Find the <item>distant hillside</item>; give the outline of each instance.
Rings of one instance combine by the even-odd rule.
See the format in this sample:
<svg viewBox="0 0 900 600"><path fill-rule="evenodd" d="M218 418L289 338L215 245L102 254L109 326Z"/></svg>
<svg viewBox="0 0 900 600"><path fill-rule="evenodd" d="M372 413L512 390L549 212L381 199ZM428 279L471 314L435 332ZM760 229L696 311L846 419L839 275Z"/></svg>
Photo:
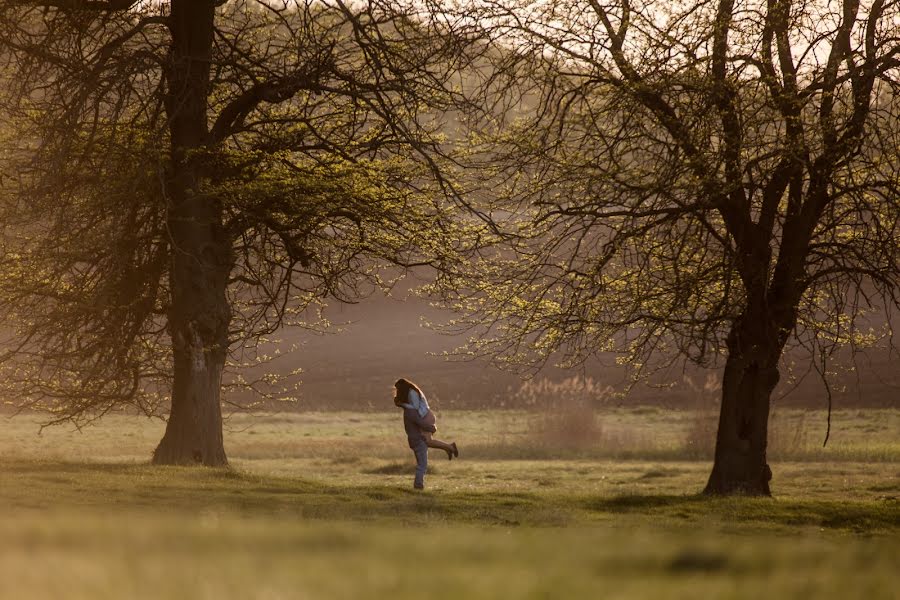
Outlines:
<svg viewBox="0 0 900 600"><path fill-rule="evenodd" d="M401 292L397 299L377 295L358 304L330 307L328 317L336 323L345 323L341 333L319 335L297 330L283 331L280 336L286 345L299 344L299 350L268 367L284 373L298 367L304 368L298 408L338 408L379 409L391 407L392 384L399 377L407 377L420 384L437 407L475 407L510 405L510 392L522 385L519 376L500 371L481 361L453 362L434 355L459 345L463 340L439 334L423 326L421 320L442 321L453 316L430 306L425 300ZM900 362L885 351L872 351L857 359L857 372L843 375L834 393L834 406L900 406ZM702 390L709 372L693 368L684 373L680 369L667 372L656 384L673 384L669 387L638 386L624 402L673 406L696 406L714 402L718 391ZM786 374L775 393L776 405L824 407L826 402L824 388L813 371L794 389ZM622 388L624 373L621 367L592 364L580 373L603 385ZM559 380L574 374L549 369L538 376ZM807 371L803 358L797 355L795 370L799 376Z"/></svg>

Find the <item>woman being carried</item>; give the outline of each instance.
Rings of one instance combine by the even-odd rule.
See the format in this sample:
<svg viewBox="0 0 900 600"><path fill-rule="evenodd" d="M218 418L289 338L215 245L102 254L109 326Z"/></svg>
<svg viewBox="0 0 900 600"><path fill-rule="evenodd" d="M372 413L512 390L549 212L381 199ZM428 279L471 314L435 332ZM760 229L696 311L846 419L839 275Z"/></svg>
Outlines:
<svg viewBox="0 0 900 600"><path fill-rule="evenodd" d="M436 430L436 419L428 404L426 399L420 388L408 380L401 378L395 384L395 394L394 401L395 405L404 409L404 427L408 437L408 442L416 457L417 465L414 487L420 489L424 487L424 476L427 466L427 447L443 449L447 454L449 460L459 455L456 443L448 443L432 438Z"/></svg>

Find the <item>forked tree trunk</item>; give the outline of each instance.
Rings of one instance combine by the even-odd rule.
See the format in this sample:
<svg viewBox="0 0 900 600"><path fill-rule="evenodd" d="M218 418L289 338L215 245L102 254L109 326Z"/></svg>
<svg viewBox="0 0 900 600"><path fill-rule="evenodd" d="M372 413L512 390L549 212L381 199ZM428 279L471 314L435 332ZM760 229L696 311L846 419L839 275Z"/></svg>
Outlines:
<svg viewBox="0 0 900 600"><path fill-rule="evenodd" d="M722 398L713 469L703 493L713 495L740 494L757 495L770 495L769 482L772 476L766 457L769 412L771 395L779 379L777 364L782 349L775 337L767 334L767 329L762 322L745 318L734 324L728 340L728 356L723 377Z"/></svg>
<svg viewBox="0 0 900 600"><path fill-rule="evenodd" d="M223 442L220 397L220 389L228 342L228 332L231 315L225 291L232 262L230 241L224 232L222 207L217 199L204 196L202 189L202 166L190 151L204 147L208 138L207 105L215 3L208 0L172 0L169 26L173 40L167 77L166 107L171 137L171 170L168 188L169 215L168 222L172 251L170 271L171 302L169 324L174 356L174 378L170 414L165 433L153 456L154 464L179 464L200 463L211 466L227 464Z"/></svg>

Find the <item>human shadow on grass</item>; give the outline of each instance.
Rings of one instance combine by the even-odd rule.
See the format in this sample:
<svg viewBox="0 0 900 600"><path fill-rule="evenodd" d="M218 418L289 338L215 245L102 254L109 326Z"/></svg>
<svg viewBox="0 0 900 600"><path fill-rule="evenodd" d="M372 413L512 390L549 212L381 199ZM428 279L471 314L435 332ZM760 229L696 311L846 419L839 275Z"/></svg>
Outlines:
<svg viewBox="0 0 900 600"><path fill-rule="evenodd" d="M409 464L402 462L396 462L374 468L361 471L363 474L374 475L410 475L412 470ZM433 475L438 473L438 469L433 464L429 463L427 466L426 474Z"/></svg>

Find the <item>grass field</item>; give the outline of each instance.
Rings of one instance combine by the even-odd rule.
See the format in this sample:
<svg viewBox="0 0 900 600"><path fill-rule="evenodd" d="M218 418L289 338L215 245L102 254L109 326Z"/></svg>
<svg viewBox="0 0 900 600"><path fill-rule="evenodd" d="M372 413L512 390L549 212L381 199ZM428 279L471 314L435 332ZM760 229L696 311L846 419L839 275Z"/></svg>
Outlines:
<svg viewBox="0 0 900 600"><path fill-rule="evenodd" d="M752 597L899 598L900 578L900 410L835 412L831 440L823 449L824 414L783 412L773 418L773 499L697 497L707 475L708 416L639 407L606 410L596 415L495 412L452 412L439 415L439 437L458 440L461 458L450 463L435 450L424 494L411 490L412 460L396 413L311 413L235 415L226 424L226 446L232 465L229 469L154 468L145 464L164 427L160 422L115 414L81 433L65 427L38 431L38 415L0 418L0 598L415 598L748 598Z"/></svg>

